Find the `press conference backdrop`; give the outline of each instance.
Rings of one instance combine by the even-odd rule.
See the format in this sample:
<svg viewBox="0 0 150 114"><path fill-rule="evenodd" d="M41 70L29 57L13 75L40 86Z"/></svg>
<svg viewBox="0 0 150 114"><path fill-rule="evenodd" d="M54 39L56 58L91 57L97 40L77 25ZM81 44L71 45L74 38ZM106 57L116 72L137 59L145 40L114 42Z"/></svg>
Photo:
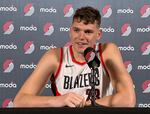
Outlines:
<svg viewBox="0 0 150 114"><path fill-rule="evenodd" d="M117 44L120 50L123 57L124 64L126 68L131 75L134 81L137 98L137 102L136 107L145 107L150 108L150 0L0 0L0 107L6 108L7 107L12 107L12 102L16 94L24 82L28 77L30 73L34 70L40 58L47 50L55 48L64 46L69 40L69 36L68 34L70 25L72 21L72 17L76 9L82 6L92 6L98 9L102 16L102 23L101 28L103 32L102 38L97 42L113 42ZM53 95L51 91L51 84L47 83L43 92L42 95Z"/></svg>

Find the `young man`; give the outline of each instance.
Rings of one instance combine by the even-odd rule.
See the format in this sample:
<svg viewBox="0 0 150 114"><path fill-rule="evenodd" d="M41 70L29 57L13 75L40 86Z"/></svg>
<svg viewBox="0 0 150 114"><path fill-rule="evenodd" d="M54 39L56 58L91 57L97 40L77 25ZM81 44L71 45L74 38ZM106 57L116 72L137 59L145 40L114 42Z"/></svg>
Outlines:
<svg viewBox="0 0 150 114"><path fill-rule="evenodd" d="M96 95L96 103L102 105L106 106L119 107L134 107L136 101L135 92L133 87L133 83L131 77L128 73L124 66L121 55L116 45L112 43L100 44L95 42L100 38L102 34L100 28L101 18L100 14L98 10L91 7L82 7L75 12L69 34L71 39L71 46L62 48L52 49L45 53L39 62L36 69L34 71L24 84L16 96L14 100L14 106L17 107L62 107L66 106L71 107L82 107L91 105L89 98L90 85L89 81L90 81L91 70L86 63L84 55L84 51L87 47L91 47L98 51L97 55L101 63L98 68L98 72L97 79L95 87ZM40 96L40 92L46 83L51 78L55 96Z"/></svg>

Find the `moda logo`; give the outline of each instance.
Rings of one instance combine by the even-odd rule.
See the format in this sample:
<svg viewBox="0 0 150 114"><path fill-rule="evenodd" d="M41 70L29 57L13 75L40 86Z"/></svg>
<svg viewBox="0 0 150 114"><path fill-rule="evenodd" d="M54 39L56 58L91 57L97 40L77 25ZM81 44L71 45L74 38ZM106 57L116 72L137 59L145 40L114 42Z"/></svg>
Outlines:
<svg viewBox="0 0 150 114"><path fill-rule="evenodd" d="M14 28L13 21L8 21L3 25L3 29L4 33L2 34L8 34L6 35L11 34L14 30Z"/></svg>
<svg viewBox="0 0 150 114"><path fill-rule="evenodd" d="M137 28L137 32L144 32L142 33L150 32L150 26L146 27L148 28Z"/></svg>
<svg viewBox="0 0 150 114"><path fill-rule="evenodd" d="M139 102L138 107L145 108L150 108L150 103L140 103Z"/></svg>
<svg viewBox="0 0 150 114"><path fill-rule="evenodd" d="M112 33L115 32L115 29L110 26L111 27L105 28L99 28L104 32Z"/></svg>
<svg viewBox="0 0 150 114"><path fill-rule="evenodd" d="M20 64L20 69L35 69L37 66L33 63L29 64Z"/></svg>
<svg viewBox="0 0 150 114"><path fill-rule="evenodd" d="M128 23L127 23L123 24L123 26L121 28L122 36L129 36L132 30L130 24Z"/></svg>
<svg viewBox="0 0 150 114"><path fill-rule="evenodd" d="M103 7L102 12L104 18L109 18L112 14L112 10L110 4L107 4L107 5Z"/></svg>
<svg viewBox="0 0 150 114"><path fill-rule="evenodd" d="M32 24L31 26L20 26L20 31L37 31L37 27Z"/></svg>
<svg viewBox="0 0 150 114"><path fill-rule="evenodd" d="M18 49L16 44L15 46L12 42L11 44L3 45L5 44L0 45L0 50L17 50Z"/></svg>
<svg viewBox="0 0 150 114"><path fill-rule="evenodd" d="M143 93L150 93L150 80L145 80L147 81L144 81L142 85Z"/></svg>
<svg viewBox="0 0 150 114"><path fill-rule="evenodd" d="M13 82L9 82L11 83L0 83L0 88L17 88L17 84Z"/></svg>
<svg viewBox="0 0 150 114"><path fill-rule="evenodd" d="M49 89L47 88L51 88L51 84L47 84L46 83L45 88Z"/></svg>
<svg viewBox="0 0 150 114"><path fill-rule="evenodd" d="M50 22L49 22L45 24L43 28L44 34L44 35L49 36L54 32L54 27L52 23Z"/></svg>
<svg viewBox="0 0 150 114"><path fill-rule="evenodd" d="M117 12L118 14L122 13L123 14L133 14L134 13L133 9L129 8L127 9L118 9Z"/></svg>
<svg viewBox="0 0 150 114"><path fill-rule="evenodd" d="M52 7L50 8L40 8L40 12L47 13L56 13L58 11L54 8Z"/></svg>
<svg viewBox="0 0 150 114"><path fill-rule="evenodd" d="M60 32L66 32L70 31L70 28L68 27L60 27Z"/></svg>
<svg viewBox="0 0 150 114"><path fill-rule="evenodd" d="M142 6L140 10L141 18L145 18L149 17L150 13L150 5L146 4Z"/></svg>
<svg viewBox="0 0 150 114"><path fill-rule="evenodd" d="M149 55L150 53L150 42L146 42L142 44L141 49L142 55Z"/></svg>
<svg viewBox="0 0 150 114"><path fill-rule="evenodd" d="M5 99L2 104L2 108L12 108L13 106L13 104L12 99L8 98L9 99Z"/></svg>
<svg viewBox="0 0 150 114"><path fill-rule="evenodd" d="M121 46L117 47L120 49L118 50L125 51L134 51L135 50L133 46L129 45L130 46Z"/></svg>
<svg viewBox="0 0 150 114"><path fill-rule="evenodd" d="M4 61L3 66L3 72L5 73L9 73L14 69L14 65L13 60L9 59L8 59Z"/></svg>
<svg viewBox="0 0 150 114"><path fill-rule="evenodd" d="M2 6L0 8L0 12L17 12L17 7L16 7L12 5L10 6L4 6L6 7Z"/></svg>
<svg viewBox="0 0 150 114"><path fill-rule="evenodd" d="M137 69L140 70L150 70L150 64L148 65L138 65Z"/></svg>
<svg viewBox="0 0 150 114"><path fill-rule="evenodd" d="M129 74L132 70L132 66L131 61L125 61L124 63L126 70L127 68L127 70Z"/></svg>
<svg viewBox="0 0 150 114"><path fill-rule="evenodd" d="M74 11L72 4L67 4L66 6L65 4L64 11L64 17L71 17L73 15Z"/></svg>
<svg viewBox="0 0 150 114"><path fill-rule="evenodd" d="M49 45L51 46L45 45L40 46L40 50L48 50L52 49L57 48L54 44Z"/></svg>
<svg viewBox="0 0 150 114"><path fill-rule="evenodd" d="M29 41L27 42L26 42L23 48L24 48L24 54L29 54L33 53L35 49L35 44L34 46L33 41Z"/></svg>
<svg viewBox="0 0 150 114"><path fill-rule="evenodd" d="M24 16L32 16L34 14L35 10L35 9L32 3L28 3L24 8Z"/></svg>

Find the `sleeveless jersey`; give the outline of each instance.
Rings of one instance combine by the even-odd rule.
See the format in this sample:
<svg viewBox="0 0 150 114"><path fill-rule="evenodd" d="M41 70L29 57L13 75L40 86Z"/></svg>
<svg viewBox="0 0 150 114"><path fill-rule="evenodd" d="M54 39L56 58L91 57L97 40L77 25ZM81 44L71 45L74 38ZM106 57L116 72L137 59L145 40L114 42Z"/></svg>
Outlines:
<svg viewBox="0 0 150 114"><path fill-rule="evenodd" d="M52 83L53 89L52 89L54 93L56 96L65 94L66 93L70 92L74 92L83 96L88 100L89 98L90 91L91 87L90 84L91 70L86 62L82 63L79 62L73 58L73 55L72 46L68 46L70 47L65 47L61 48L61 58L59 67L57 72L55 76L54 77L54 83ZM103 60L101 52L101 44L97 43L95 46L95 50L98 51L97 55L100 61L100 66L97 68L95 78L96 76L95 85L95 90L96 98L98 99L104 96L112 95L113 93L113 88L104 63Z"/></svg>

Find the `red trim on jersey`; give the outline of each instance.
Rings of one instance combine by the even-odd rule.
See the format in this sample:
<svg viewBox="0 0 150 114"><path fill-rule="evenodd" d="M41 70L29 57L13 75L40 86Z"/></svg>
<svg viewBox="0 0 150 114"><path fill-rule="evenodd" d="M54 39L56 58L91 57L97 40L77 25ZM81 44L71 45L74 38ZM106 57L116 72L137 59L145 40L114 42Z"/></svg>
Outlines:
<svg viewBox="0 0 150 114"><path fill-rule="evenodd" d="M56 96L60 96L61 95L58 91L57 87L55 83L56 79L57 78L60 71L62 65L63 55L63 48L61 48L60 53L60 61L58 69L56 72L56 75L54 77L54 81L53 85L55 89L56 93Z"/></svg>
<svg viewBox="0 0 150 114"><path fill-rule="evenodd" d="M85 62L80 62L75 59L73 53L72 46L72 44L69 48L71 56L73 62L78 64L81 65L85 65L87 63Z"/></svg>
<svg viewBox="0 0 150 114"><path fill-rule="evenodd" d="M102 52L102 46L103 45L99 44L99 49L100 51L99 52L101 61L104 68L108 76L109 76L109 74L107 70L103 59Z"/></svg>
<svg viewBox="0 0 150 114"><path fill-rule="evenodd" d="M56 96L61 96L61 94L59 93L57 88L55 84L56 92Z"/></svg>
<svg viewBox="0 0 150 114"><path fill-rule="evenodd" d="M55 96L60 96L62 94L59 93L55 83L55 80L52 80L51 82L52 88L52 92L53 92Z"/></svg>

